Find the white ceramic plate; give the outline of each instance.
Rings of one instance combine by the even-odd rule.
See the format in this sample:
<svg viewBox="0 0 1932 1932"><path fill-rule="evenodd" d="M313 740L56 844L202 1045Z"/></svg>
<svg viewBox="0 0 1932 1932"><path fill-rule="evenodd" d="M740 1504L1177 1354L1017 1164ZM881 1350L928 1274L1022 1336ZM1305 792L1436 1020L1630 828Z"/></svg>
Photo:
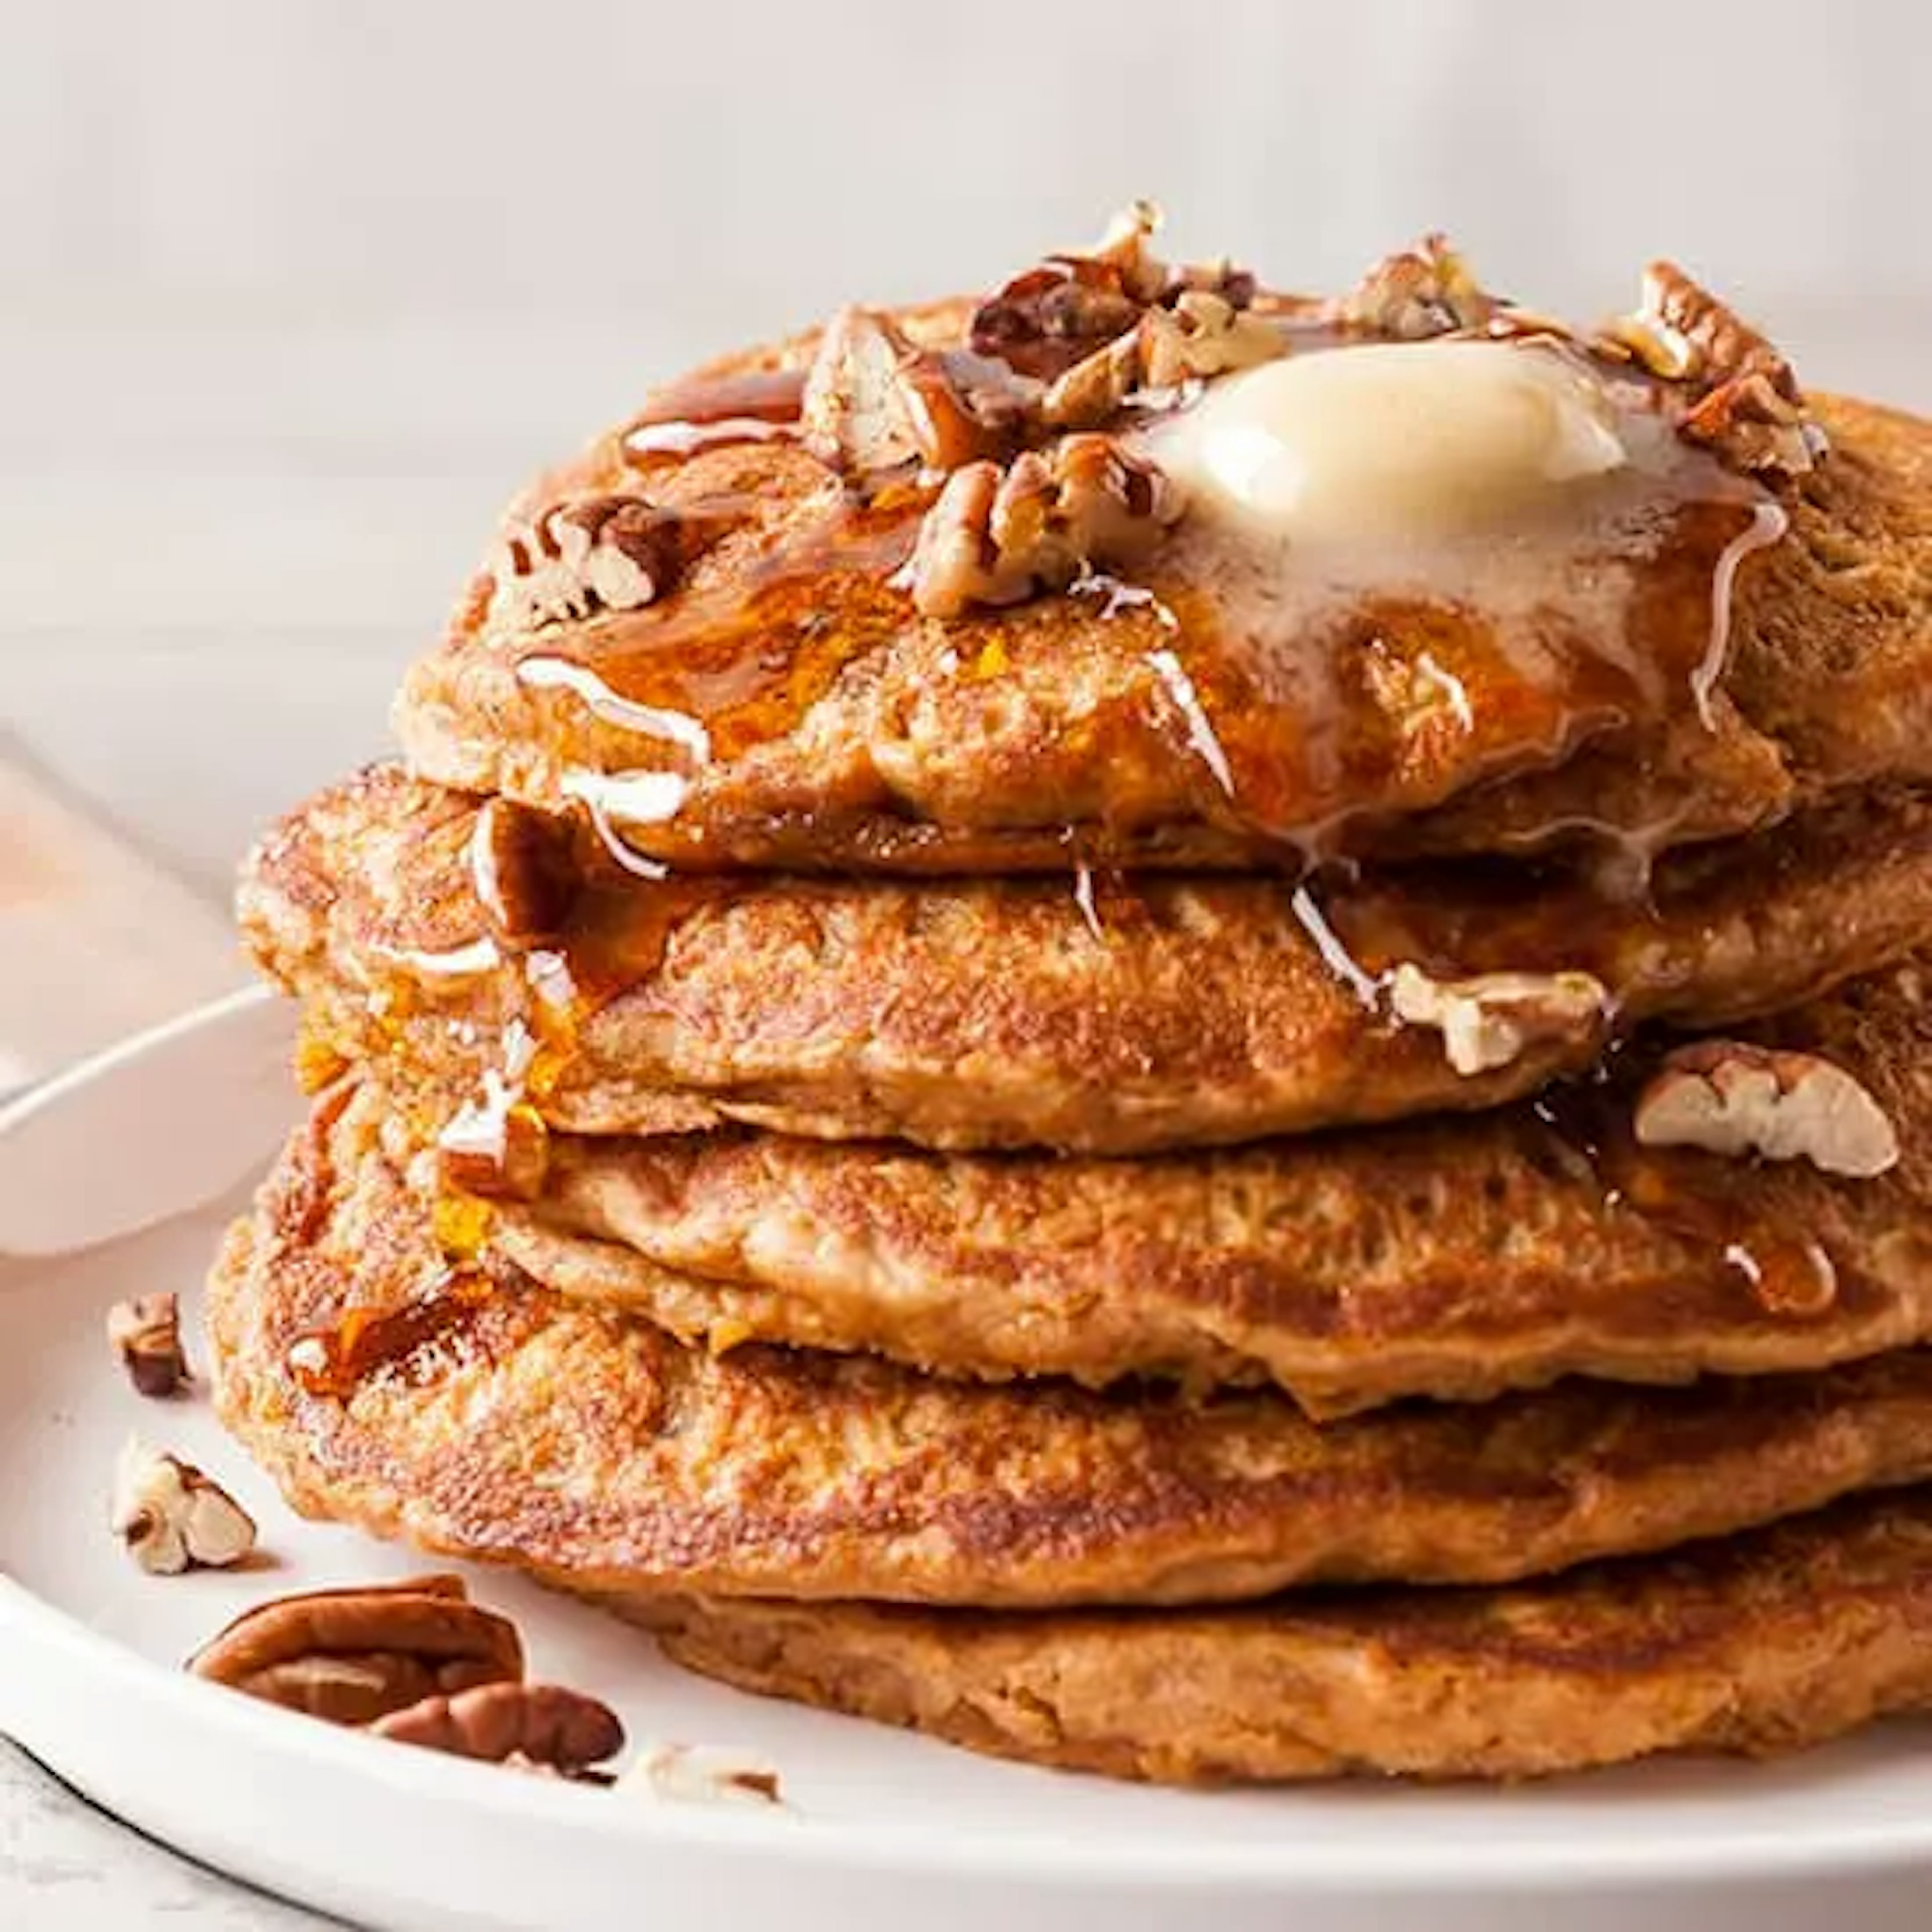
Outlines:
<svg viewBox="0 0 1932 1932"><path fill-rule="evenodd" d="M475 1575L476 1594L518 1618L541 1674L598 1691L620 1707L634 1740L672 1738L752 1749L781 1767L796 1815L650 1806L606 1790L558 1786L364 1739L182 1677L180 1658L238 1609L269 1594L419 1568L406 1554L293 1518L220 1433L205 1405L142 1402L109 1361L102 1311L121 1294L171 1286L192 1303L248 1156L259 1163L296 1104L268 1097L287 1023L272 1004L232 1000L123 1049L0 1116L0 1722L84 1791L158 1836L257 1882L376 1927L577 1928L634 1920L665 1928L963 1927L1160 1928L1297 1927L1301 1932L1627 1927L1641 1914L1650 1931L1923 1928L1932 1873L1932 1726L1898 1724L1851 1744L1770 1768L1673 1764L1514 1792L1357 1787L1220 1796L1154 1792L1002 1766L868 1726L736 1696L672 1670L634 1634L494 1572ZM272 1568L165 1580L141 1575L104 1531L104 1498L114 1453L133 1430L206 1465L257 1515ZM20 1254L129 1225L171 1202L184 1212L64 1259Z"/></svg>

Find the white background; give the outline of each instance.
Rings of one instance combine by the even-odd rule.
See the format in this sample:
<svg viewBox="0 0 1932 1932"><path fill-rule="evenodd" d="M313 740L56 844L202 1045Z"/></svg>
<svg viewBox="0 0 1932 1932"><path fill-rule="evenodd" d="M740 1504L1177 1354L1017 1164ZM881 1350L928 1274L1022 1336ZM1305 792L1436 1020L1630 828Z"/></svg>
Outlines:
<svg viewBox="0 0 1932 1932"><path fill-rule="evenodd" d="M971 0L955 5L702 0L684 5L176 0L69 7L5 0L0 27L0 723L215 891L251 824L334 768L382 747L386 698L403 658L430 636L514 480L624 408L648 380L712 348L808 320L841 299L986 286L1048 246L1082 241L1132 194L1165 202L1177 250L1235 254L1286 284L1331 285L1430 225L1450 228L1492 280L1540 304L1592 316L1621 302L1648 256L1674 252L1774 329L1808 379L1932 404L1931 8L1914 0L1678 0L1673 4L1546 1Z"/></svg>

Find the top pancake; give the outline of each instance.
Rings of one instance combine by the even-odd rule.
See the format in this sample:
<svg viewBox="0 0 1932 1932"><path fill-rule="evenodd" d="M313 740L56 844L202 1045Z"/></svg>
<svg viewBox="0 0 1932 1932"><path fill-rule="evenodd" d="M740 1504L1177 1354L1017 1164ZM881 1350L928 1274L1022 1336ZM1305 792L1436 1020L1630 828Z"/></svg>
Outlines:
<svg viewBox="0 0 1932 1932"><path fill-rule="evenodd" d="M437 782L554 807L592 797L630 848L682 868L836 866L914 874L1067 869L1072 862L1219 867L1326 856L1517 850L1588 829L1654 849L1744 830L1840 784L1932 773L1932 434L1918 419L1850 401L1819 404L1832 454L1774 497L1699 452L1687 489L1708 527L1640 558L1573 555L1518 530L1451 593L1391 579L1290 627L1268 614L1298 580L1210 516L1185 514L1129 568L1004 608L922 617L904 586L904 568L937 482L923 476L864 489L784 434L709 442L704 418L782 408L766 371L800 368L817 340L810 335L725 362L660 394L642 419L694 418L688 455L638 451L635 418L525 495L508 529L527 534L546 509L571 498L635 495L698 534L676 584L648 605L530 627L492 608L496 577L485 571L441 644L410 673L396 716L412 768ZM1489 621L1543 572L1626 599L1636 644L1680 661L1648 693L1526 671ZM1706 650L1731 566L1728 670L1701 708L1682 662ZM971 310L958 303L901 314L910 338L957 346ZM1742 490L1789 517L1787 535L1756 549Z"/></svg>

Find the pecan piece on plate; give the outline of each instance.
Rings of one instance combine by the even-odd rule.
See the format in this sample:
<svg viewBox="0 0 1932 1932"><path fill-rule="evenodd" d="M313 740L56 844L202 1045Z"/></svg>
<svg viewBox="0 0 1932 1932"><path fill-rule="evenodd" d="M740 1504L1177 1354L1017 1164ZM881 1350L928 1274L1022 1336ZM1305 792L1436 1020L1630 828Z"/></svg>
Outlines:
<svg viewBox="0 0 1932 1932"><path fill-rule="evenodd" d="M374 1736L488 1762L502 1763L514 1760L568 1774L580 1772L614 1756L624 1744L624 1730L614 1712L595 1698L557 1685L500 1682L448 1696L433 1696L377 1718L369 1727Z"/></svg>
<svg viewBox="0 0 1932 1932"><path fill-rule="evenodd" d="M106 1333L135 1390L146 1396L164 1398L176 1394L191 1380L181 1339L178 1297L165 1290L116 1303L106 1318Z"/></svg>
<svg viewBox="0 0 1932 1932"><path fill-rule="evenodd" d="M138 1565L152 1574L176 1575L194 1568L228 1568L242 1561L254 1547L257 1531L252 1519L218 1484L190 1462L130 1439L116 1462L110 1525Z"/></svg>
<svg viewBox="0 0 1932 1932"><path fill-rule="evenodd" d="M521 1679L524 1663L520 1640L510 1621L470 1602L460 1578L437 1575L397 1582L317 1592L272 1600L244 1613L196 1653L186 1666L193 1674L289 1708L344 1724L361 1724L433 1697Z"/></svg>
<svg viewBox="0 0 1932 1932"><path fill-rule="evenodd" d="M765 1807L784 1804L780 1774L768 1763L712 1747L662 1742L642 1749L617 1779L618 1789L656 1803Z"/></svg>

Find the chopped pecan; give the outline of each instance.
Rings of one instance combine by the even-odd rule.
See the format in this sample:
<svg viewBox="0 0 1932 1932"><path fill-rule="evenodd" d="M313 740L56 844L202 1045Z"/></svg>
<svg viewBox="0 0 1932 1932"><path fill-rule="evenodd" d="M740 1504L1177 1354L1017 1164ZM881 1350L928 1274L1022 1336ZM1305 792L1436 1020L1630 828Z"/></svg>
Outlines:
<svg viewBox="0 0 1932 1932"><path fill-rule="evenodd" d="M1789 478L1808 473L1828 447L1824 430L1809 418L1803 406L1784 395L1766 374L1754 371L1720 385L1689 409L1678 425L1682 434L1711 448L1735 466L1750 472Z"/></svg>
<svg viewBox="0 0 1932 1932"><path fill-rule="evenodd" d="M359 1724L433 1697L522 1678L522 1643L509 1621L470 1602L460 1578L438 1576L284 1598L257 1606L229 1624L188 1662L191 1673L280 1705L344 1724Z"/></svg>
<svg viewBox="0 0 1932 1932"><path fill-rule="evenodd" d="M974 604L1000 605L1022 602L1046 588L1064 587L1095 562L1123 561L1144 548L1180 514L1182 499L1162 472L1102 435L1077 434L1064 438L1048 453L1025 452L1003 472L992 463L977 463L955 473L922 524L912 568L912 592L916 608L928 616L955 617Z"/></svg>
<svg viewBox="0 0 1932 1932"><path fill-rule="evenodd" d="M489 621L503 628L524 630L584 618L601 611L622 611L646 607L673 587L682 566L685 543L682 518L635 495L612 494L566 500L540 510L528 523L512 525L503 537L493 570Z"/></svg>
<svg viewBox="0 0 1932 1932"><path fill-rule="evenodd" d="M1166 268L1152 257L1147 243L1159 223L1158 210L1140 201L1116 218L1101 242L1093 250L1056 254L1012 280L975 312L970 326L970 346L981 354L999 358L1028 376L1052 381L1101 346L1132 328L1145 308L1159 297L1169 280Z"/></svg>
<svg viewBox="0 0 1932 1932"><path fill-rule="evenodd" d="M470 853L472 884L491 928L499 938L514 946L526 946L556 935L564 922L576 889L569 827L562 820L505 797L489 799L478 814Z"/></svg>
<svg viewBox="0 0 1932 1932"><path fill-rule="evenodd" d="M1261 316L1244 313L1220 294L1202 290L1182 292L1171 309L1151 310L1142 320L1140 332L1143 382L1156 390L1176 386L1189 378L1207 378L1274 359L1285 352L1286 340L1280 330Z"/></svg>
<svg viewBox="0 0 1932 1932"><path fill-rule="evenodd" d="M1000 358L1024 374L1051 381L1100 346L1132 328L1141 314L1141 304L1121 287L1116 272L1087 262L1052 260L1015 278L974 314L970 341L976 352Z"/></svg>
<svg viewBox="0 0 1932 1932"><path fill-rule="evenodd" d="M664 1742L643 1749L618 1778L618 1788L656 1802L766 1807L784 1804L780 1775L770 1765L712 1748Z"/></svg>
<svg viewBox="0 0 1932 1932"><path fill-rule="evenodd" d="M989 427L976 415L940 354L918 348L886 315L852 306L841 311L826 326L806 379L801 411L805 442L821 459L842 469L874 472L916 462L929 470L951 470L988 451Z"/></svg>
<svg viewBox="0 0 1932 1932"><path fill-rule="evenodd" d="M1501 305L1479 286L1462 259L1440 234L1431 234L1414 249L1393 254L1375 265L1356 288L1336 304L1336 318L1346 326L1400 340L1418 340L1486 324Z"/></svg>
<svg viewBox="0 0 1932 1932"><path fill-rule="evenodd" d="M1130 328L1064 372L1048 386L1039 406L1041 421L1053 428L1096 428L1114 415L1130 394L1142 385L1144 359L1142 330Z"/></svg>
<svg viewBox="0 0 1932 1932"><path fill-rule="evenodd" d="M1163 220L1160 208L1150 200L1138 199L1115 213L1090 259L1114 268L1126 293L1142 304L1157 300L1169 285L1171 272L1167 266L1154 257L1149 244Z"/></svg>
<svg viewBox="0 0 1932 1932"><path fill-rule="evenodd" d="M493 1764L519 1758L532 1765L574 1773L602 1762L622 1748L625 1732L614 1712L594 1698L562 1687L506 1682L485 1684L452 1695L434 1695L376 1718L368 1726L374 1736Z"/></svg>
<svg viewBox="0 0 1932 1932"><path fill-rule="evenodd" d="M973 348L1031 376L1056 384L1085 364L1078 381L1043 418L1060 427L1091 427L1102 422L1123 396L1143 380L1133 346L1120 341L1151 314L1184 308L1192 298L1205 297L1231 312L1246 310L1256 294L1255 278L1226 261L1173 267L1154 257L1149 244L1160 223L1160 211L1142 200L1118 214L1102 241L1090 250L1055 254L1010 282L975 312L970 329ZM1198 319L1181 327L1184 336L1201 332ZM1113 360L1094 360L1112 346L1117 348Z"/></svg>
<svg viewBox="0 0 1932 1932"><path fill-rule="evenodd" d="M1594 345L1602 352L1628 354L1654 376L1687 387L1694 399L1678 425L1686 437L1708 446L1739 469L1793 477L1810 471L1827 447L1824 433L1809 417L1791 364L1767 338L1673 263L1659 260L1646 268L1639 308L1600 333Z"/></svg>
<svg viewBox="0 0 1932 1932"><path fill-rule="evenodd" d="M1264 318L1240 310L1223 297L1203 290L1180 292L1172 310L1156 307L1144 312L1137 326L1067 370L1048 387L1040 406L1040 418L1052 427L1093 429L1106 423L1135 391L1144 388L1159 391L1273 359L1286 352L1286 339L1280 329Z"/></svg>
<svg viewBox="0 0 1932 1932"><path fill-rule="evenodd" d="M176 1394L191 1379L180 1337L178 1297L172 1292L160 1292L115 1304L105 1322L107 1336L136 1391L148 1397L166 1397Z"/></svg>
<svg viewBox="0 0 1932 1932"><path fill-rule="evenodd" d="M1455 1072L1468 1077L1510 1064L1538 1041L1586 1040L1594 1034L1610 1006L1608 990L1595 976L1580 971L1550 974L1498 972L1445 981L1436 980L1411 962L1397 965L1388 981L1390 1010L1404 1024L1436 1028L1442 1033L1444 1053Z"/></svg>
<svg viewBox="0 0 1932 1932"><path fill-rule="evenodd" d="M175 1575L195 1567L226 1568L240 1562L254 1546L257 1531L251 1518L222 1487L191 1462L130 1440L117 1461L110 1524L140 1566L152 1574Z"/></svg>
<svg viewBox="0 0 1932 1932"><path fill-rule="evenodd" d="M1702 1042L1670 1054L1638 1097L1634 1124L1637 1141L1648 1146L1690 1146L1731 1157L1755 1154L1774 1161L1803 1157L1826 1172L1856 1178L1875 1177L1896 1165L1900 1152L1894 1130L1879 1103L1852 1075L1827 1060L1803 1052L1772 1050L1734 1042Z"/></svg>
<svg viewBox="0 0 1932 1932"><path fill-rule="evenodd" d="M1254 300L1258 286L1253 272L1238 267L1225 257L1204 263L1176 265L1169 268L1161 298L1163 304L1174 307L1182 296L1191 291L1214 294L1236 310L1246 310Z"/></svg>
<svg viewBox="0 0 1932 1932"><path fill-rule="evenodd" d="M1689 381L1706 392L1741 376L1761 374L1778 394L1794 404L1802 403L1802 395L1790 364L1767 338L1672 262L1659 260L1646 267L1637 310L1611 325L1607 334L1630 349L1651 372L1674 381Z"/></svg>

